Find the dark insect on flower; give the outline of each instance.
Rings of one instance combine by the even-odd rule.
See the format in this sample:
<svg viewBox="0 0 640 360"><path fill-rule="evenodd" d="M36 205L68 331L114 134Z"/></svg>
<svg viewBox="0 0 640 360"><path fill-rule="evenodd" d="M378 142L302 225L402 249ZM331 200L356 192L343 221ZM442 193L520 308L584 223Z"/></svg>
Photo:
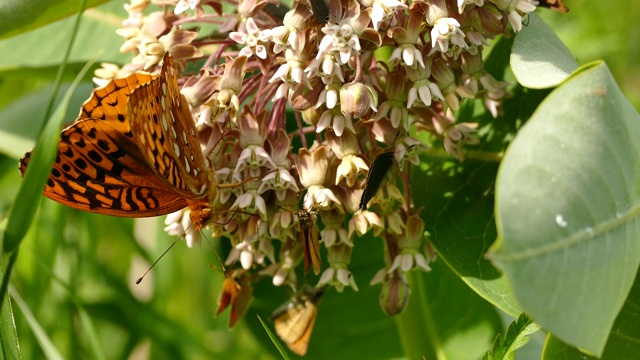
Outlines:
<svg viewBox="0 0 640 360"><path fill-rule="evenodd" d="M296 212L295 214L298 218L300 226L300 235L304 250L304 274L308 273L309 266L312 265L315 276L320 273L321 266L320 247L319 243L320 239L319 230L317 224L317 209L303 209Z"/></svg>
<svg viewBox="0 0 640 360"><path fill-rule="evenodd" d="M306 285L301 291L296 294L288 301L276 309L272 314L271 319L274 323L275 330L278 335L294 353L301 356L305 355L307 350L312 331L317 317L317 309L316 305L324 293L324 288L313 288Z"/></svg>
<svg viewBox="0 0 640 360"><path fill-rule="evenodd" d="M367 177L365 187L363 191L359 205L359 210L365 210L369 201L374 197L381 185L386 175L393 164L394 152L390 151L379 154L373 161Z"/></svg>
<svg viewBox="0 0 640 360"><path fill-rule="evenodd" d="M565 5L562 0L539 0L539 6L550 8L552 10L562 13L567 13L570 11L569 10Z"/></svg>
<svg viewBox="0 0 640 360"><path fill-rule="evenodd" d="M329 19L329 8L325 0L307 0L310 6L314 17L319 24L326 24Z"/></svg>

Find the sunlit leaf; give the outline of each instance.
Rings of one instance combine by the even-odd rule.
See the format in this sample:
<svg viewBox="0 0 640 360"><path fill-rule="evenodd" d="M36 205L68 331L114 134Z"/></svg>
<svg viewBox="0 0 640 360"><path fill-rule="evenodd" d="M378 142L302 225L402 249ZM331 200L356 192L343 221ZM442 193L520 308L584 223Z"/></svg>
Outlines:
<svg viewBox="0 0 640 360"><path fill-rule="evenodd" d="M500 169L496 194L499 241L495 246L494 262L505 272L520 304L533 319L562 340L597 354L602 352L613 323L629 292L640 261L639 231L640 195L637 185L640 181L640 150L636 144L640 136L640 117L619 91L604 63L595 63L585 67L550 95L520 132L508 151Z"/></svg>
<svg viewBox="0 0 640 360"><path fill-rule="evenodd" d="M537 14L531 13L529 17L529 23L516 35L511 54L511 67L519 83L526 87L537 89L553 87L557 85L569 76L578 66L574 58L566 47L553 31L543 22Z"/></svg>

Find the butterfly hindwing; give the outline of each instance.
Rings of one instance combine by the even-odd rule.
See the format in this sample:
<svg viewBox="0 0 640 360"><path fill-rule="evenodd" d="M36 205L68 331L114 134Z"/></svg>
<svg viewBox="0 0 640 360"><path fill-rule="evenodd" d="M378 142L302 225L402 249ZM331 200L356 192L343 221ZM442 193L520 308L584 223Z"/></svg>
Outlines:
<svg viewBox="0 0 640 360"><path fill-rule="evenodd" d="M67 206L90 212L125 217L144 217L161 215L176 211L186 206L186 202L156 179L156 175L147 168L135 144L107 122L94 119L83 119L76 122L62 131L58 149L58 154L44 190L44 195ZM29 153L20 161L20 169L23 174L31 157Z"/></svg>

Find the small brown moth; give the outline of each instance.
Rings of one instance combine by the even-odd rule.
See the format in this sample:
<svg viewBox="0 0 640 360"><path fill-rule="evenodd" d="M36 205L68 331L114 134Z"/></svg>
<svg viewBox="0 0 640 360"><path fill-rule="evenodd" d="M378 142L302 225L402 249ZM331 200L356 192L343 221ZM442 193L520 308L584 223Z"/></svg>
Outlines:
<svg viewBox="0 0 640 360"><path fill-rule="evenodd" d="M275 330L278 335L295 354L302 356L306 354L311 335L317 316L317 307L316 305L324 293L324 288L312 288L306 285L301 291L296 294L287 302L276 309L272 314L271 319L274 323Z"/></svg>
<svg viewBox="0 0 640 360"><path fill-rule="evenodd" d="M319 230L317 224L317 209L302 209L295 212L300 225L300 235L304 251L304 274L307 274L310 264L313 268L314 274L317 275L320 273L321 265L320 246L319 242L320 238Z"/></svg>

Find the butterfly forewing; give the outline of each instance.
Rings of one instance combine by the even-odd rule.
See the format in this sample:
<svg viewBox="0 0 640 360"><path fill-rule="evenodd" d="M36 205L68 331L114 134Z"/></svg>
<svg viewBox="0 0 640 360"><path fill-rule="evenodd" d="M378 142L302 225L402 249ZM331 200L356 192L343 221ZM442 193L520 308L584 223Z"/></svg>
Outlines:
<svg viewBox="0 0 640 360"><path fill-rule="evenodd" d="M131 95L127 107L127 115L130 121L135 140L150 167L177 192L186 199L198 199L207 196L209 180L205 160L200 147L200 143L193 119L186 100L179 90L177 75L171 56L165 55L161 75L136 89Z"/></svg>
<svg viewBox="0 0 640 360"><path fill-rule="evenodd" d="M45 196L70 207L91 212L124 217L144 217L161 215L176 211L186 206L186 202L173 192L162 182L157 181L157 176L147 168L138 149L130 139L111 126L110 121L91 119L83 119L76 122L62 131L58 149L58 154L44 191ZM29 153L21 160L20 169L23 174L31 157Z"/></svg>
<svg viewBox="0 0 640 360"><path fill-rule="evenodd" d="M130 75L124 78L113 79L108 84L103 87L95 89L89 99L83 103L78 119L96 119L108 121L110 125L124 134L129 133L131 129L130 125L125 117L126 115L125 109L130 94L139 86L150 82L159 76L146 73L139 72Z"/></svg>

